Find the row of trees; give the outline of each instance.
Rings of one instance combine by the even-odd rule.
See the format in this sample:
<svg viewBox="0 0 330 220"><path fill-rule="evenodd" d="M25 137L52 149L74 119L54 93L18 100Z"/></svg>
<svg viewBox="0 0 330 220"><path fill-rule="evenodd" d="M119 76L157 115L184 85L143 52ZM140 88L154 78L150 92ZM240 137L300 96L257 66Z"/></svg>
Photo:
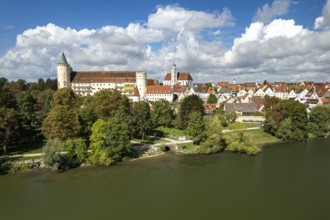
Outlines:
<svg viewBox="0 0 330 220"><path fill-rule="evenodd" d="M189 96L183 99L180 105L179 112L179 117L181 124L181 128L185 130L187 135L193 139L196 145L197 152L207 154L218 152L222 150L245 153L254 155L261 150L256 146L252 136L244 132L223 134L223 127L227 127L230 123L234 122L237 117L236 113L226 113L219 108L218 112L212 115L203 116L203 102L198 96Z"/></svg>
<svg viewBox="0 0 330 220"><path fill-rule="evenodd" d="M277 98L273 97L265 97L265 121L264 128L266 132L283 140L301 140L311 134L319 137L323 137L328 135L330 131L330 106L315 106L308 115L305 105L293 100L281 100Z"/></svg>
<svg viewBox="0 0 330 220"><path fill-rule="evenodd" d="M153 110L151 113L149 104L145 102L130 103L128 98L120 94L120 92L111 90L101 90L93 96L89 96L84 98L76 97L70 89L61 89L54 93L51 103L51 108L47 116L42 125L42 132L47 139L51 141L45 147L45 152L56 155L56 159L52 160L47 159L47 165L59 169L65 168L69 165L75 165L84 161L97 165L109 165L118 162L130 156L130 142L132 138L138 138L145 139L154 127L161 126L168 126L172 123L174 114L170 103L164 100L153 103ZM85 144L83 148L79 145L79 150L73 150L76 142L81 143L82 139ZM68 154L61 154L61 151L72 152ZM61 163L57 162L60 158ZM78 162L75 158L79 158ZM65 144L68 142L72 144Z"/></svg>
<svg viewBox="0 0 330 220"><path fill-rule="evenodd" d="M10 82L5 78L0 78L0 144L2 145L3 153L6 154L8 145L14 141L29 139L36 137L35 132L42 123L48 112L50 107L50 102L52 95L54 92L54 83L56 86L56 80L47 79L46 82L44 80L40 80L36 83L28 83L24 80L19 80Z"/></svg>

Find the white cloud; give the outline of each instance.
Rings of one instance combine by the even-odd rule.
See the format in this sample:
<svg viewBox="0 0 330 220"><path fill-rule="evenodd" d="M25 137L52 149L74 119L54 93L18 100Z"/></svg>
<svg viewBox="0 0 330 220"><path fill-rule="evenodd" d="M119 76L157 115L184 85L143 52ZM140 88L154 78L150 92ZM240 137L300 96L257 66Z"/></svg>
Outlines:
<svg viewBox="0 0 330 220"><path fill-rule="evenodd" d="M291 5L291 0L275 0L270 6L268 3L259 8L256 13L253 20L261 22L266 23L270 22L272 19L277 18L288 13L290 5Z"/></svg>
<svg viewBox="0 0 330 220"><path fill-rule="evenodd" d="M328 0L323 10L323 13L321 17L316 18L314 28L317 29L329 29L330 25L330 0Z"/></svg>
<svg viewBox="0 0 330 220"><path fill-rule="evenodd" d="M196 81L210 81L231 80L235 78L239 81L252 80L274 80L298 81L303 80L330 81L330 30L324 29L317 31L309 30L291 20L277 19L266 24L262 22L254 22L238 37L234 39L233 45L227 49L221 41L222 27L233 25L234 19L227 8L220 12L205 12L189 10L173 5L172 6L158 7L145 23L130 23L127 27L111 26L105 26L98 29L82 29L64 28L51 24L27 30L17 36L16 46L8 51L4 56L0 57L0 75L12 79L23 78L29 80L35 80L41 77L56 77L56 66L60 53L64 51L70 64L74 70L137 70L142 69L148 72L150 78L157 78L162 80L174 61L180 71L190 71Z"/></svg>

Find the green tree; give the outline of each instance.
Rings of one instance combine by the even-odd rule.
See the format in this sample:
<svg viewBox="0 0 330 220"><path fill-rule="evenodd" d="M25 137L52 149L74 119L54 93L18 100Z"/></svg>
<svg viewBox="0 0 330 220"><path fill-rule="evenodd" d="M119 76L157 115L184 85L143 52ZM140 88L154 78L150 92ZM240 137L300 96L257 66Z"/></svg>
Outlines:
<svg viewBox="0 0 330 220"><path fill-rule="evenodd" d="M30 92L22 92L17 98L17 107L18 115L23 126L30 127L33 125L36 119L36 101Z"/></svg>
<svg viewBox="0 0 330 220"><path fill-rule="evenodd" d="M37 89L41 91L42 91L46 89L46 85L44 79L40 78L39 77L37 84Z"/></svg>
<svg viewBox="0 0 330 220"><path fill-rule="evenodd" d="M108 121L104 121L103 119L98 119L94 124L92 128L92 133L90 139L90 146L91 152L89 160L93 164L101 166L107 166L111 164L121 160L128 155L131 137L131 120L129 115L127 111L122 107L115 116L108 119Z"/></svg>
<svg viewBox="0 0 330 220"><path fill-rule="evenodd" d="M0 107L15 108L16 103L13 94L11 90L10 92L8 81L6 78L1 77L0 80Z"/></svg>
<svg viewBox="0 0 330 220"><path fill-rule="evenodd" d="M131 110L130 109L129 99L118 91L116 90L105 89L98 92L92 96L91 97L87 97L84 101L84 107L91 109L97 116L99 118L106 120L111 117L112 117L117 113L120 108L124 108L126 112L127 111Z"/></svg>
<svg viewBox="0 0 330 220"><path fill-rule="evenodd" d="M284 119L281 123L280 126L276 132L276 137L277 137L283 140L288 140L292 139L292 123L290 118L288 118Z"/></svg>
<svg viewBox="0 0 330 220"><path fill-rule="evenodd" d="M270 97L266 96L265 99L265 105L264 109L265 113L265 117L264 130L268 133L274 136L275 136L276 132L284 118L284 114L283 113L284 109L283 106L284 102L281 100L275 97Z"/></svg>
<svg viewBox="0 0 330 220"><path fill-rule="evenodd" d="M218 116L211 116L213 117L206 118L205 121L205 132L206 136L204 141L202 142L201 147L201 153L207 153L205 154L213 153L221 151L224 147L222 131L221 121L220 121Z"/></svg>
<svg viewBox="0 0 330 220"><path fill-rule="evenodd" d="M47 116L48 113L51 109L51 102L54 91L52 90L43 90L45 91L38 92L36 95L36 120L39 125L41 125L44 120ZM32 90L35 91L37 90Z"/></svg>
<svg viewBox="0 0 330 220"><path fill-rule="evenodd" d="M7 148L10 143L18 136L19 123L15 110L10 108L0 107L0 142L3 148L3 153L7 155Z"/></svg>
<svg viewBox="0 0 330 220"><path fill-rule="evenodd" d="M42 125L42 132L46 138L51 139L56 139L65 140L70 138L75 137L79 134L81 128L78 119L76 112L68 106L66 105L60 105L53 107L49 113L48 114Z"/></svg>
<svg viewBox="0 0 330 220"><path fill-rule="evenodd" d="M26 91L28 88L26 81L22 79L18 79L17 81L14 81L8 84L10 90L14 96L15 97L19 96L22 92Z"/></svg>
<svg viewBox="0 0 330 220"><path fill-rule="evenodd" d="M65 147L65 143L63 141L56 139L52 140L47 140L46 144L44 145L42 149L43 153L42 159L45 165L45 166L50 168L54 171L58 170L63 169L64 161L63 155L61 155L61 152L64 151Z"/></svg>
<svg viewBox="0 0 330 220"><path fill-rule="evenodd" d="M74 167L79 165L85 161L88 155L87 154L87 147L86 140L82 138L71 138L65 141L65 146L64 148L67 153L65 156L66 156L67 163L71 166L69 167Z"/></svg>
<svg viewBox="0 0 330 220"><path fill-rule="evenodd" d="M76 106L77 102L77 99L75 95L71 89L67 88L62 88L64 89L60 89L55 92L52 97L51 106L54 107L60 105L66 105L72 107Z"/></svg>
<svg viewBox="0 0 330 220"><path fill-rule="evenodd" d="M242 153L246 153L250 155L254 155L261 151L261 149L256 146L255 143L253 136L244 132L245 131L242 131L238 132L231 132L226 134L225 137L226 149L224 150L229 151Z"/></svg>
<svg viewBox="0 0 330 220"><path fill-rule="evenodd" d="M181 128L183 129L187 128L188 124L189 118L190 113L195 112L200 112L202 115L204 111L203 104L203 102L199 97L195 95L191 95L186 97L181 101L179 109L179 116Z"/></svg>
<svg viewBox="0 0 330 220"><path fill-rule="evenodd" d="M147 135L151 128L152 123L151 122L151 115L149 106L147 102L141 101L142 102L133 103L132 114L132 131L134 136L136 137L140 137L143 139L144 139L146 135Z"/></svg>
<svg viewBox="0 0 330 220"><path fill-rule="evenodd" d="M45 84L45 90L49 90L48 89L55 91L57 90L57 79L53 79L47 78Z"/></svg>
<svg viewBox="0 0 330 220"><path fill-rule="evenodd" d="M307 137L307 128L308 118L306 108L307 107L303 104L293 100L287 100L284 102L283 109L283 118L290 118L291 120L291 124L290 129L291 127L292 134L290 139L296 140L300 140L306 137Z"/></svg>
<svg viewBox="0 0 330 220"><path fill-rule="evenodd" d="M210 94L207 100L207 103L210 104L216 104L218 100L217 99L216 95L212 94Z"/></svg>
<svg viewBox="0 0 330 220"><path fill-rule="evenodd" d="M78 114L78 119L81 126L81 136L86 138L87 139L90 137L91 133L91 129L93 125L96 121L97 120L97 116L95 114L91 109L87 108L80 108Z"/></svg>
<svg viewBox="0 0 330 220"><path fill-rule="evenodd" d="M308 126L309 132L319 137L324 137L328 135L330 131L330 107L328 106L317 106L313 108L309 114L309 119Z"/></svg>
<svg viewBox="0 0 330 220"><path fill-rule="evenodd" d="M153 111L151 112L151 116L153 124L155 127L162 126L168 127L172 122L174 115L173 109L171 105L171 103L166 100L162 99L163 100L156 101L152 103L153 107Z"/></svg>
<svg viewBox="0 0 330 220"><path fill-rule="evenodd" d="M192 112L189 116L188 127L187 125L186 134L189 136L193 138L194 142L198 144L199 143L204 139L205 135L205 126L203 121L203 117L200 112Z"/></svg>

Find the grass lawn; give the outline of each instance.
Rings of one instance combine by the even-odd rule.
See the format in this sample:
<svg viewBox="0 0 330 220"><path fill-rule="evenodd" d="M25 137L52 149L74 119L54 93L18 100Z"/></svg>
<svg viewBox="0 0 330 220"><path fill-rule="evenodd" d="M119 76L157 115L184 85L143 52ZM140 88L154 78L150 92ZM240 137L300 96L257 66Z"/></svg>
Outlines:
<svg viewBox="0 0 330 220"><path fill-rule="evenodd" d="M248 134L250 134L254 136L256 144L258 145L263 144L275 142L281 141L278 138L274 137L269 134L268 134L261 129L257 129L259 130L252 130L244 131Z"/></svg>
<svg viewBox="0 0 330 220"><path fill-rule="evenodd" d="M161 126L157 128L154 130L161 132L164 136L164 137L176 140L178 140L178 137L181 136L185 136L185 134L183 130L181 130L174 128L168 128Z"/></svg>
<svg viewBox="0 0 330 220"><path fill-rule="evenodd" d="M196 151L198 147L199 146L197 146L192 143L183 143L181 144L177 144L179 152L180 151L186 153L196 153Z"/></svg>
<svg viewBox="0 0 330 220"><path fill-rule="evenodd" d="M259 123L243 123L236 122L229 124L227 128L226 126L224 129L235 130L248 128L259 127Z"/></svg>
<svg viewBox="0 0 330 220"><path fill-rule="evenodd" d="M38 139L38 140L23 142L19 142L16 144L7 148L8 154L9 155L21 154L34 153L41 153L42 151L42 147L45 143L45 140ZM2 151L1 152L2 154Z"/></svg>

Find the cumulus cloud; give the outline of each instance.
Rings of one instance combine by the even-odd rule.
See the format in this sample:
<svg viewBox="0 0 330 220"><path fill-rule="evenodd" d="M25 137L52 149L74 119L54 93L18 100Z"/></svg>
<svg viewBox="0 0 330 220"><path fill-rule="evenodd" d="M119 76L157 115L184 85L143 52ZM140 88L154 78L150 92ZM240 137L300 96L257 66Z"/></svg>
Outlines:
<svg viewBox="0 0 330 220"><path fill-rule="evenodd" d="M325 7L324 7L322 16L316 18L314 28L317 29L329 29L330 25L330 0L328 0L326 3Z"/></svg>
<svg viewBox="0 0 330 220"><path fill-rule="evenodd" d="M272 19L277 18L288 13L290 5L291 5L291 0L275 0L270 6L268 3L264 5L260 8L257 11L253 19L255 21L257 21L265 23L269 23Z"/></svg>
<svg viewBox="0 0 330 220"><path fill-rule="evenodd" d="M27 30L17 36L16 45L0 58L0 74L10 79L23 78L29 80L35 80L41 77L56 77L56 64L62 51L64 51L73 69L77 71L100 70L146 70L151 78L162 80L174 61L180 71L190 71L195 81L199 82L229 80L244 81L248 80L291 81L312 80L317 81L330 81L330 40L330 30L324 29L317 31L309 30L298 24L293 20L275 19L268 23L257 21L250 24L242 34L233 40L233 45L228 48L221 42L222 28L234 25L234 19L229 10L225 9L221 12L204 12L184 9L178 6L159 6L154 13L150 14L147 21L143 23L130 23L127 27L113 26L106 26L96 29L78 29L60 27L54 24L50 24Z"/></svg>

